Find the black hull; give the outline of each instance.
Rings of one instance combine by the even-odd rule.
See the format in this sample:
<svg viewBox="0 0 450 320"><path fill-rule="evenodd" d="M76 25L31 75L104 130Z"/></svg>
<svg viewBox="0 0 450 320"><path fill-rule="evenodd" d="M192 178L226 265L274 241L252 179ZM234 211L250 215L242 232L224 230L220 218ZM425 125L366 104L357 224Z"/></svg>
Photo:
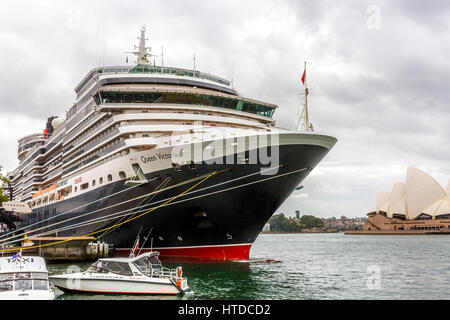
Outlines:
<svg viewBox="0 0 450 320"><path fill-rule="evenodd" d="M189 166L183 166L176 170L172 168L151 173L146 178L150 180L161 177L142 186L130 188L121 181L103 186L81 195L34 210L22 225L28 225L49 217L65 212L92 202L88 205L45 223L47 225L93 211L97 212L87 216L51 227L47 231L101 217L141 205L144 198L137 199L127 203L114 206L119 203L153 192L167 177L171 177L166 187L180 183L216 171L220 171L192 190L193 194L184 194L169 204L115 229L93 235L108 243L113 243L118 253L126 254L131 249L141 227L141 239L152 230L148 241L145 246L161 252L161 256L179 256L218 259L248 259L250 247L257 237L265 224L276 210L328 152L327 148L314 145L280 145L279 150L280 158L279 163L280 167L275 175L264 175L256 174L239 180L229 181L258 172L265 167L257 164L199 164L195 169ZM82 236L113 225L120 220L116 219L80 227L56 233L59 237ZM196 181L161 192L152 199L151 203L177 196L200 181ZM115 196L93 202L125 189L130 189ZM143 212L164 202L148 206ZM224 184L216 186L219 182Z"/></svg>

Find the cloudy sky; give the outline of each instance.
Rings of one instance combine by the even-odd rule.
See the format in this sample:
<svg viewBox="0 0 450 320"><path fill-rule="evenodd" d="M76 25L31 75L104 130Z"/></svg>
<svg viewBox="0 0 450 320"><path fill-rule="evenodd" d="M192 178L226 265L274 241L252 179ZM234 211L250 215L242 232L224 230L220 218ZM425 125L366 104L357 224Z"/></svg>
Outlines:
<svg viewBox="0 0 450 320"><path fill-rule="evenodd" d="M18 163L16 158L17 138L42 130L49 115L63 116L75 99L74 88L90 69L104 65L124 65L126 56L123 52L132 50L141 25L146 24L154 54L159 54L164 46L164 65L191 68L194 49L197 57L197 69L234 80L234 85L242 95L276 104L280 107L275 114L278 126L295 129L299 106L299 94L303 90L300 80L305 60L308 64L308 84L310 91L310 116L316 130L334 135L339 140L336 146L304 182L304 189L295 192L278 211L292 216L295 210L323 217L340 216L362 216L375 209L376 192L390 190L395 181L404 181L407 167L412 166L425 170L445 187L450 176L450 112L450 4L446 1L361 1L240 0L214 1L188 0L146 1L21 1L1 0L0 5L0 146L0 165L11 171Z"/></svg>

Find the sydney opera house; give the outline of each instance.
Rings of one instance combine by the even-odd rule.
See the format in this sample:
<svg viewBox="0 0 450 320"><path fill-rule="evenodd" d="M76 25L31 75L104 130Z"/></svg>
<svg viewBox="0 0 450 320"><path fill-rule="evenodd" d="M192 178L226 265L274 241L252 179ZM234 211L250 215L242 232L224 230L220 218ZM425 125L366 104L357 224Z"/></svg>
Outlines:
<svg viewBox="0 0 450 320"><path fill-rule="evenodd" d="M417 168L407 168L406 182L396 182L390 192L381 192L377 195L376 204L376 211L372 212L368 214L368 219L363 228L363 233L378 233L382 232L391 233L413 234L422 233L450 233L450 178L445 190L433 177Z"/></svg>

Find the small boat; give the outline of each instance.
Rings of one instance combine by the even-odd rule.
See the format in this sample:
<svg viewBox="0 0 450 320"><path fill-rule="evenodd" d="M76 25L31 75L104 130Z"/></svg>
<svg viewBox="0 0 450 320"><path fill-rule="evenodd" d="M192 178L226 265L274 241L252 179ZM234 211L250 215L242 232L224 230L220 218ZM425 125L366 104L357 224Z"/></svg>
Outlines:
<svg viewBox="0 0 450 320"><path fill-rule="evenodd" d="M186 278L183 278L181 266L174 269L170 269L163 267L159 259L159 252L147 252L136 257L122 258L104 258L97 261L84 272L50 276L51 282L62 291L72 293L124 294L127 295L171 295L182 294L189 289Z"/></svg>
<svg viewBox="0 0 450 320"><path fill-rule="evenodd" d="M28 256L22 256L20 252L12 257L0 257L0 300L52 300L56 299L55 291L49 282L48 273L46 266L45 261L42 257Z"/></svg>

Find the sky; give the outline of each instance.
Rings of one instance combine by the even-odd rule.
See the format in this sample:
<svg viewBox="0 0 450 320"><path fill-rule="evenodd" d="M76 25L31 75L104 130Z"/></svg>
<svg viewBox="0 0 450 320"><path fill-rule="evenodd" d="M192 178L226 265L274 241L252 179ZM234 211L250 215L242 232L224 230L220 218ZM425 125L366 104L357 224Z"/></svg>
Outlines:
<svg viewBox="0 0 450 320"><path fill-rule="evenodd" d="M303 182L304 188L294 192L276 212L291 216L297 211L326 218L334 216L361 217L374 210L377 192L391 190L395 181L404 181L408 166L416 167L430 173L445 189L450 175L450 150L448 140L450 136L450 114L448 110L450 99L450 3L441 0L353 1L250 0L204 1L196 0L132 1L21 1L1 0L0 5L0 127L0 163L6 171L17 167L17 141L20 137L43 130L47 117L54 115L62 117L75 101L74 88L91 69L104 65L126 65L126 51L132 50L142 25L146 25L153 54L159 55L164 46L164 65L192 69L195 50L197 70L214 74L230 80L241 95L279 105L274 117L278 126L295 130L300 110L300 94L305 90L300 80L306 60L310 115L315 130L335 136L339 141L325 158Z"/></svg>

